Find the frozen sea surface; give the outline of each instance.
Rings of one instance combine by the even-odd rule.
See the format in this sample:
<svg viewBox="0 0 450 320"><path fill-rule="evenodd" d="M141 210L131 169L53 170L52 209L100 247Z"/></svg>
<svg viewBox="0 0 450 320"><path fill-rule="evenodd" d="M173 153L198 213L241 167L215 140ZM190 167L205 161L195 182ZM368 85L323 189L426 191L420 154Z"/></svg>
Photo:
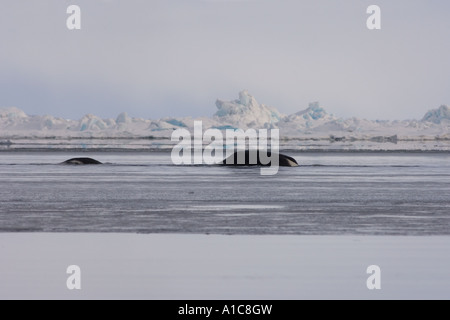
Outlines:
<svg viewBox="0 0 450 320"><path fill-rule="evenodd" d="M351 152L288 153L297 159L301 166L297 168L281 168L277 176L261 176L259 168L231 168L216 166L176 166L171 163L170 153L120 152L77 153L61 152L0 152L0 232L95 232L168 233L255 234L330 235L450 235L450 153L388 152L355 153ZM99 166L66 166L57 164L75 156L89 156L107 164Z"/></svg>

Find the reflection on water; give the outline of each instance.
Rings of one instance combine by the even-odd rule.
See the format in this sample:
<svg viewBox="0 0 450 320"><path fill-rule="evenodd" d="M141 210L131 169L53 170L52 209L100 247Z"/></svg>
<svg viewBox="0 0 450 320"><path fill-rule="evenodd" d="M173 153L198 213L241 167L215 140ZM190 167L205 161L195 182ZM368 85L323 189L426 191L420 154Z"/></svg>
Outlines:
<svg viewBox="0 0 450 320"><path fill-rule="evenodd" d="M282 150L311 151L359 151L363 150L384 151L382 150L393 151L405 150L414 151L450 151L450 140L442 139L401 139L396 136L389 136L369 137L366 139L354 139L343 137L326 136L314 138L310 137L303 138L281 139L280 146ZM150 136L142 138L80 138L63 139L55 137L46 139L26 138L7 140L0 140L0 150L20 150L25 151L29 150L40 151L56 150L85 151L155 151L170 151L178 142L172 142L170 138L154 137Z"/></svg>

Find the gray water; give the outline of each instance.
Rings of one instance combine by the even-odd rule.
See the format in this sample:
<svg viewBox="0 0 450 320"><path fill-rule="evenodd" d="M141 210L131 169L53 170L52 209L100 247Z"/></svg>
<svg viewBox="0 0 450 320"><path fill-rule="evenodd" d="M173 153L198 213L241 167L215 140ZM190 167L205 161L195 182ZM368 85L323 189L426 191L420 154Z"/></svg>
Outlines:
<svg viewBox="0 0 450 320"><path fill-rule="evenodd" d="M232 168L217 166L176 166L171 163L170 153L123 152L119 153L105 152L80 154L63 152L1 152L0 157L0 232L104 232L171 233L254 234L292 234L325 235L331 234L398 235L450 235L450 153L344 153L289 153L302 165L297 168L281 168L277 176L261 176L259 168ZM57 164L74 156L89 156L107 164L97 166L67 166Z"/></svg>

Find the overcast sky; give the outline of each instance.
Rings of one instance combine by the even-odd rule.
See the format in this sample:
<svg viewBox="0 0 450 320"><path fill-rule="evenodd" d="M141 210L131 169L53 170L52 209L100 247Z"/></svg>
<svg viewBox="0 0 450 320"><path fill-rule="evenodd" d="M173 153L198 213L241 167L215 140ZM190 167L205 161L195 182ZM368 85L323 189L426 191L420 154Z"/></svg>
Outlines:
<svg viewBox="0 0 450 320"><path fill-rule="evenodd" d="M0 106L16 106L31 114L46 114L77 119L89 112L107 118L126 110L130 116L156 119L167 116L210 116L216 111L215 98L230 100L236 98L240 90L247 89L262 103L273 106L287 115L305 109L311 101L318 101L336 116L375 119L400 119L421 118L427 110L450 102L450 0L345 0L293 0L74 0L1 0L0 21ZM367 7L372 4L380 5L382 12L382 30L369 31L366 27ZM67 8L72 3L81 7L81 30L69 31L66 26Z"/></svg>

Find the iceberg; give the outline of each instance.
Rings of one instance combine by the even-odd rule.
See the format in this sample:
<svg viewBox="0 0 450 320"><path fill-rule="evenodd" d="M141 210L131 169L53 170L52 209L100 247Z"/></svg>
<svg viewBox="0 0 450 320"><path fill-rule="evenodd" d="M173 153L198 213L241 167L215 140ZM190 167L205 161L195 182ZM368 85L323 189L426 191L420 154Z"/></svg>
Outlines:
<svg viewBox="0 0 450 320"><path fill-rule="evenodd" d="M427 112L421 120L370 120L355 118L341 118L327 112L325 107L318 102L311 102L307 108L290 115L285 115L275 108L260 103L246 90L242 90L236 100L216 100L217 111L211 117L193 118L189 117L179 118L169 117L155 120L130 117L126 112L121 113L114 119L103 119L90 113L77 120L63 119L48 115L28 115L18 107L8 107L0 108L0 139L2 147L15 143L17 139L74 139L138 139L151 137L169 140L173 131L181 127L193 131L194 121L202 120L204 130L211 129L227 130L244 129L280 129L280 139L287 141L300 141L297 145L307 146L306 141L311 141L310 145L317 145L321 143L347 143L357 141L398 144L397 148L401 149L403 141L416 141L414 148L424 149L423 141L430 141L429 146L449 150L450 132L450 108L445 105Z"/></svg>
<svg viewBox="0 0 450 320"><path fill-rule="evenodd" d="M425 114L425 115L422 120L422 122L431 122L436 124L440 124L444 121L450 121L450 109L447 105L443 105L439 107L441 108L431 110Z"/></svg>
<svg viewBox="0 0 450 320"><path fill-rule="evenodd" d="M244 129L251 128L264 128L277 123L285 116L274 108L258 103L256 99L245 90L239 93L239 99L232 101L226 101L218 99L216 102L216 106L218 110L213 117L222 124L218 126L230 126Z"/></svg>
<svg viewBox="0 0 450 320"><path fill-rule="evenodd" d="M132 120L128 115L126 112L120 113L117 117L115 122L120 125L121 124L129 124L133 121Z"/></svg>
<svg viewBox="0 0 450 320"><path fill-rule="evenodd" d="M9 107L5 108L0 108L0 119L4 120L4 119L12 121L16 121L19 119L24 119L28 117L25 112L16 107Z"/></svg>

